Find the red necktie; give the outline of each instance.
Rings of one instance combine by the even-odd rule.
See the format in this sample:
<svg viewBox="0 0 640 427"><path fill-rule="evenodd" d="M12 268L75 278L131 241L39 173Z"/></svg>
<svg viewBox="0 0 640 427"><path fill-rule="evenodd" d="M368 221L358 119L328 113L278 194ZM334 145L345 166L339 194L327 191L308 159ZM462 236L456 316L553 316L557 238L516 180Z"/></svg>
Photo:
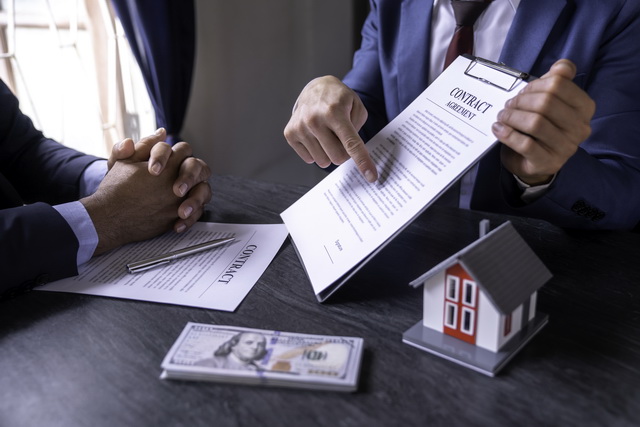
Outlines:
<svg viewBox="0 0 640 427"><path fill-rule="evenodd" d="M446 54L444 67L445 69L461 54L473 54L473 26L475 22L492 0L451 0L456 22L456 28L450 44Z"/></svg>

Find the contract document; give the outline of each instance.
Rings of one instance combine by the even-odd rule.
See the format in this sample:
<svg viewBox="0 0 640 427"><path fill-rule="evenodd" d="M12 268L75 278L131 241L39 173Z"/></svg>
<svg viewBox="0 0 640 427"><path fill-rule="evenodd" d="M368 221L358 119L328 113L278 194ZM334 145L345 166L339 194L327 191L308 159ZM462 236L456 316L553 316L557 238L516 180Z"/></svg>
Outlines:
<svg viewBox="0 0 640 427"><path fill-rule="evenodd" d="M275 256L288 234L284 224L226 224L198 222L187 231L179 234L171 232L153 239L124 246L92 259L81 267L78 276L56 281L36 289L46 291L56 291L149 301L229 311L234 311L258 280ZM191 246L214 239L234 237L234 242L176 260L169 264L131 275L125 267L128 263Z"/></svg>
<svg viewBox="0 0 640 427"><path fill-rule="evenodd" d="M460 56L408 107L366 144L379 172L379 180L370 184L363 178L352 159L340 166L281 214L318 300L322 302L337 289L399 232L428 207L480 159L497 141L490 130L504 104L527 84L528 75L495 63L468 56Z"/></svg>

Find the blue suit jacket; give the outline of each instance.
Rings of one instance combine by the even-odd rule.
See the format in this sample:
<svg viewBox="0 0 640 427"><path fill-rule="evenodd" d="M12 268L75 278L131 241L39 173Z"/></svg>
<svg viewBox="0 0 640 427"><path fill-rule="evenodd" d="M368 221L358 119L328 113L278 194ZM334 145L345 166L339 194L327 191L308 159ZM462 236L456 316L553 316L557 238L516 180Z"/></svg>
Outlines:
<svg viewBox="0 0 640 427"><path fill-rule="evenodd" d="M4 83L0 80L0 295L14 294L51 281L77 274L77 259L78 242L69 225L51 205L79 199L79 180L86 166L98 158L85 155L44 137L33 125L30 119L20 112L17 100Z"/></svg>
<svg viewBox="0 0 640 427"><path fill-rule="evenodd" d="M581 228L632 229L640 220L640 73L640 1L633 0L522 0L516 14L501 53L500 61L536 76L544 74L557 59L568 58L577 65L578 74L574 81L595 100L597 107L592 123L592 134L560 171L550 189L542 198L525 206L520 202L515 181L501 166L498 146L481 159L471 201L471 208L544 219L561 226ZM400 112L426 88L429 68L428 54L432 0L371 0L371 11L363 28L362 48L355 55L353 68L343 81L359 94L369 113L369 119L362 131L364 138L371 137Z"/></svg>

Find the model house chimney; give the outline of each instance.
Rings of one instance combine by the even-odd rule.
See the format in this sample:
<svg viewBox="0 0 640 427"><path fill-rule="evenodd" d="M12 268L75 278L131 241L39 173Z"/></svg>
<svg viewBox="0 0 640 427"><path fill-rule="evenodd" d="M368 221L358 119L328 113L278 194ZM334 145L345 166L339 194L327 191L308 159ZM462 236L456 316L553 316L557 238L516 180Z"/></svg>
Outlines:
<svg viewBox="0 0 640 427"><path fill-rule="evenodd" d="M480 221L479 226L479 237L481 238L485 236L490 230L490 222L488 219L484 219Z"/></svg>

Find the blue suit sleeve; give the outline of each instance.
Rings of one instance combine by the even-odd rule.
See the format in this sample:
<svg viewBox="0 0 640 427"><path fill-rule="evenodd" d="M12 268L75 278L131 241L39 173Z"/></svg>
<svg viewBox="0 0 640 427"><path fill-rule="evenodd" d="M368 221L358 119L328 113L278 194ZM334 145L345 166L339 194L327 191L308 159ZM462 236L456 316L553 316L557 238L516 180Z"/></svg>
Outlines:
<svg viewBox="0 0 640 427"><path fill-rule="evenodd" d="M354 56L352 68L343 79L344 83L358 94L368 112L368 118L360 132L362 138L366 141L378 133L388 122L385 105L385 97L383 89L383 81L381 73L378 26L378 13L376 1L371 1L371 10L362 28L362 44Z"/></svg>

